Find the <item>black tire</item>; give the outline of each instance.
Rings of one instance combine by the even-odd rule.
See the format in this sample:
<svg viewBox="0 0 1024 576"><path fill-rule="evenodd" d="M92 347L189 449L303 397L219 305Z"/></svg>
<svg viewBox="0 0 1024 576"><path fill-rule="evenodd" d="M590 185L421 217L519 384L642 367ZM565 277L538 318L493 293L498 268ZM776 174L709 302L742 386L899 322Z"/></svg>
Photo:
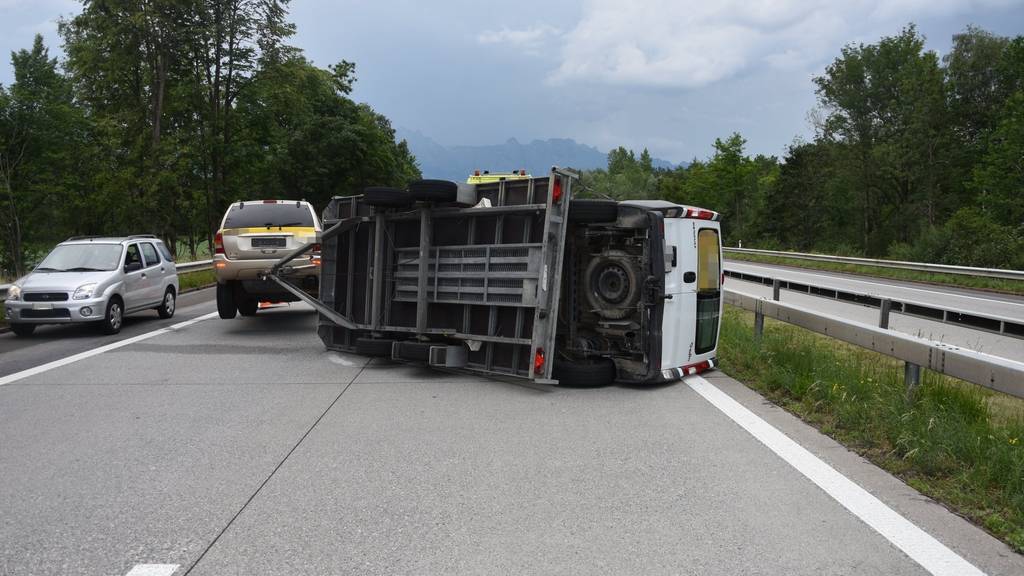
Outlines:
<svg viewBox="0 0 1024 576"><path fill-rule="evenodd" d="M412 196L408 191L395 188L383 187L368 187L364 189L364 202L371 206L383 208L397 208L409 206L414 202Z"/></svg>
<svg viewBox="0 0 1024 576"><path fill-rule="evenodd" d="M233 286L229 284L218 283L216 290L216 298L218 314L223 319L233 319L237 313L237 308Z"/></svg>
<svg viewBox="0 0 1024 576"><path fill-rule="evenodd" d="M414 200L418 201L443 203L456 201L458 186L455 182L443 180L422 179L413 182L408 185L408 190Z"/></svg>
<svg viewBox="0 0 1024 576"><path fill-rule="evenodd" d="M12 331L16 336L23 337L27 337L33 334L36 328L36 324L12 323L10 327Z"/></svg>
<svg viewBox="0 0 1024 576"><path fill-rule="evenodd" d="M399 343L398 353L397 357L402 360L423 362L426 363L429 361L429 353L430 347L438 344L427 342L419 342L408 341Z"/></svg>
<svg viewBox="0 0 1024 576"><path fill-rule="evenodd" d="M176 307L176 294L173 287L168 287L164 295L161 305L157 307L159 317L163 319L168 319L173 317Z"/></svg>
<svg viewBox="0 0 1024 576"><path fill-rule="evenodd" d="M617 219L618 211L618 206L617 202L611 200L593 199L575 199L570 202L568 218L570 222L577 223L603 223L612 222Z"/></svg>
<svg viewBox="0 0 1024 576"><path fill-rule="evenodd" d="M383 357L390 358L392 349L393 340L387 339L358 338L355 343L355 350L357 354L370 357Z"/></svg>
<svg viewBox="0 0 1024 576"><path fill-rule="evenodd" d="M113 335L119 333L123 325L124 313L124 306L122 301L117 297L112 297L107 305L104 318L100 323L101 332L107 335Z"/></svg>
<svg viewBox="0 0 1024 576"><path fill-rule="evenodd" d="M237 301L237 308L240 315L247 317L256 315L259 307L259 302L257 299L250 297L243 297Z"/></svg>
<svg viewBox="0 0 1024 576"><path fill-rule="evenodd" d="M615 364L610 358L596 357L584 360L572 361L556 358L552 374L553 378L559 381L559 385L564 387L587 388L608 386L612 384L616 377Z"/></svg>

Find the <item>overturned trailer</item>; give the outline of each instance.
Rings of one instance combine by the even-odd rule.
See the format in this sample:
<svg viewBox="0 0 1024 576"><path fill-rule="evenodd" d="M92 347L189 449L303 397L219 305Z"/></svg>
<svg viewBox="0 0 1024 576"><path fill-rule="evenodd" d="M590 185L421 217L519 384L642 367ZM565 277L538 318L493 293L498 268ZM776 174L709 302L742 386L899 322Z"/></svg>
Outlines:
<svg viewBox="0 0 1024 576"><path fill-rule="evenodd" d="M267 276L319 310L318 332L327 348L485 375L523 378L546 384L600 385L615 381L640 383L661 382L714 367L721 305L721 256L717 213L661 201L574 200L573 188L579 177L574 172L555 168L544 177L516 177L475 185L429 180L412 183L407 190L368 187L363 195L334 198L322 213L320 301L311 298L278 274L302 249L280 261Z"/></svg>

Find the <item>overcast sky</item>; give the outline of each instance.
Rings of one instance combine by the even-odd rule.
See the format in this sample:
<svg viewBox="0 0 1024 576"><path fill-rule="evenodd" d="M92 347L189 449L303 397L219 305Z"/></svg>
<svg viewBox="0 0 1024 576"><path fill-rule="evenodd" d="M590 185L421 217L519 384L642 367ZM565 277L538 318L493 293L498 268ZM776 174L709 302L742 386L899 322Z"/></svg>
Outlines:
<svg viewBox="0 0 1024 576"><path fill-rule="evenodd" d="M391 118L395 125L420 132L444 144L496 144L512 137L525 141L537 138L568 137L606 150L619 144L638 149L647 145L655 156L676 162L709 155L714 138L738 131L748 139L749 152L781 155L795 136L810 134L806 114L815 104L812 81L848 42L875 42L880 36L897 34L911 20L926 35L930 49L947 52L951 35L971 23L1008 37L1024 33L1024 0L646 0L600 0L487 2L480 0L292 0L292 15L299 31L293 42L321 67L344 59L356 62L358 79L354 95ZM80 4L72 0L0 0L0 49L4 53L30 45L33 33L43 33L54 54L59 54L55 19L78 12ZM9 83L13 76L8 62L0 70L0 82Z"/></svg>

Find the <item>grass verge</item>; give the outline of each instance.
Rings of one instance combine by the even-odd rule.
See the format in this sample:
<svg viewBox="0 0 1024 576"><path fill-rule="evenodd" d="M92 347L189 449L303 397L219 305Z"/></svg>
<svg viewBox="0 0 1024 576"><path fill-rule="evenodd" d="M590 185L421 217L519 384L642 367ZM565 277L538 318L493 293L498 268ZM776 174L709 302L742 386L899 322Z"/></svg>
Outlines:
<svg viewBox="0 0 1024 576"><path fill-rule="evenodd" d="M731 260L790 266L818 270L848 273L860 275L967 288L987 290L1024 296L1024 281L955 274L941 274L864 265L814 261L757 254L726 253L727 258Z"/></svg>
<svg viewBox="0 0 1024 576"><path fill-rule="evenodd" d="M216 283L216 277L213 270L202 270L193 272L179 274L179 291L183 292L187 290L200 288L209 286Z"/></svg>
<svg viewBox="0 0 1024 576"><path fill-rule="evenodd" d="M1017 551L1024 554L1024 401L924 370L920 387L908 398L903 382L902 364L893 359L792 326L767 319L762 340L753 338L753 314L726 306L719 346L722 370L914 487L999 537Z"/></svg>

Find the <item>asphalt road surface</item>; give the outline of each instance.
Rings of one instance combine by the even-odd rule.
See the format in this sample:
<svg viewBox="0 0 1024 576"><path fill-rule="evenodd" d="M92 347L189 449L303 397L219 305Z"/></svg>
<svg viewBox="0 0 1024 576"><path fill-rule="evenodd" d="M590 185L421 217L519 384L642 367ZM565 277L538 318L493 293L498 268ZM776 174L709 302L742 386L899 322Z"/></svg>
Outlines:
<svg viewBox="0 0 1024 576"><path fill-rule="evenodd" d="M726 262L726 269L767 277L784 279L805 284L839 289L859 293L923 303L942 308L972 313L995 315L1024 322L1024 298L989 292L835 273L814 271L790 267L734 261ZM1024 362L1024 339L971 329L893 312L890 317L890 328L929 339ZM779 300L823 312L876 325L880 317L878 309L782 289ZM772 287L729 277L725 283L731 289L770 298L772 294Z"/></svg>
<svg viewBox="0 0 1024 576"><path fill-rule="evenodd" d="M315 315L298 304L228 321L212 317L213 304L200 293L169 324L143 317L127 326L120 344L92 354L111 340L72 329L43 330L26 342L0 336L0 575L103 575L107 576L413 574L862 574L895 575L1024 574L1024 557L718 372L664 387L579 389L533 387L449 374L325 351L314 333Z"/></svg>

